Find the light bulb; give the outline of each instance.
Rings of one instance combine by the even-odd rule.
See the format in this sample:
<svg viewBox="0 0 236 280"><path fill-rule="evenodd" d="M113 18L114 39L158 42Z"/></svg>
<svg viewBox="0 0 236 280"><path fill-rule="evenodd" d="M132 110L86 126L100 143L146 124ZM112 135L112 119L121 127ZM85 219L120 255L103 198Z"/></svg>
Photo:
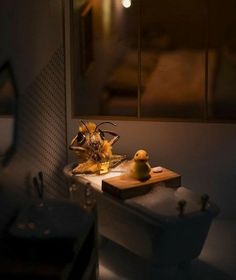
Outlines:
<svg viewBox="0 0 236 280"><path fill-rule="evenodd" d="M129 8L131 5L131 0L122 0L122 4L124 8Z"/></svg>

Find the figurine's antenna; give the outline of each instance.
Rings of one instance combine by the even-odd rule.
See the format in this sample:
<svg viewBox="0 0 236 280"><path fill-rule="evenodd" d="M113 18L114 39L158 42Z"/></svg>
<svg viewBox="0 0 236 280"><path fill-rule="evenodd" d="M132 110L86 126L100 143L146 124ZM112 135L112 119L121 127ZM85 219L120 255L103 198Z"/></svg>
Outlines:
<svg viewBox="0 0 236 280"><path fill-rule="evenodd" d="M82 119L81 122L85 127L87 130L89 134L90 132L86 124Z"/></svg>
<svg viewBox="0 0 236 280"><path fill-rule="evenodd" d="M95 132L96 130L97 132L97 128L103 124L110 124L114 126L115 126L117 125L113 123L108 121L103 121L105 122L102 122L96 126Z"/></svg>

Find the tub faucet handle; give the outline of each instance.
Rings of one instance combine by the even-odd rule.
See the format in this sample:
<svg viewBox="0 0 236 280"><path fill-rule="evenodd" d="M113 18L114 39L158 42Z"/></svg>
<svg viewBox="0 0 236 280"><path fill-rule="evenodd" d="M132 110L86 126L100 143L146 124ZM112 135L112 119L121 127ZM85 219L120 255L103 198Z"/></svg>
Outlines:
<svg viewBox="0 0 236 280"><path fill-rule="evenodd" d="M90 183L88 182L85 187L85 191L84 196L85 194L85 199L84 208L89 211L93 209L95 205L95 200L93 194L92 188Z"/></svg>
<svg viewBox="0 0 236 280"><path fill-rule="evenodd" d="M205 211L208 203L209 201L209 195L205 194L204 193L201 197L201 211Z"/></svg>
<svg viewBox="0 0 236 280"><path fill-rule="evenodd" d="M186 200L181 200L179 201L178 202L177 209L179 212L179 216L183 216L184 214L184 213L186 206L187 203Z"/></svg>

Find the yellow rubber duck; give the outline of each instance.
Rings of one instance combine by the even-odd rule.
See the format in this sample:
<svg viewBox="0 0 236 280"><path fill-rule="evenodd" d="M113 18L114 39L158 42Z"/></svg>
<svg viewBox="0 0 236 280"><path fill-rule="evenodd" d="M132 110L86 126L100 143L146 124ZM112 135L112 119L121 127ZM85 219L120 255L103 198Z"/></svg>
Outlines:
<svg viewBox="0 0 236 280"><path fill-rule="evenodd" d="M142 181L148 180L151 176L150 175L151 167L148 161L149 160L149 156L147 152L146 151L141 149L136 152L133 158L133 160L130 167L130 175L131 177L139 180Z"/></svg>

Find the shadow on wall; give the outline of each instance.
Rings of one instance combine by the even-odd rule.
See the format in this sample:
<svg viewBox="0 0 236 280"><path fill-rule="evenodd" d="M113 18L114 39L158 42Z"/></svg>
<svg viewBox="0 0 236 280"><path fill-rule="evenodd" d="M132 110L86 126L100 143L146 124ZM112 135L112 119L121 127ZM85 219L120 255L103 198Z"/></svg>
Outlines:
<svg viewBox="0 0 236 280"><path fill-rule="evenodd" d="M43 0L33 4L28 0L23 0L21 4L16 1L11 1L3 0L1 6L7 15L0 18L0 26L5 26L6 40L1 52L0 61L4 60L1 55L5 55L11 60L17 84L18 93L17 140L16 152L6 167L1 171L1 176L0 180L12 190L19 191L26 187L25 181L31 176L31 180L40 170L44 173L46 186L45 195L49 197L66 197L68 194L67 188L62 170L67 161L65 111L65 80L63 36L62 0L56 0L49 1Z"/></svg>
<svg viewBox="0 0 236 280"><path fill-rule="evenodd" d="M49 61L29 87L25 90L24 94L20 94L19 98L17 122L17 143L16 152L7 166L4 168L2 173L5 178L0 180L4 181L4 185L11 182L10 188L15 187L16 191L26 187L25 182L31 175L31 178L41 171L45 174L45 183L47 187L45 190L45 195L51 197L67 197L68 193L66 184L62 169L66 164L67 151L66 144L65 111L65 105L64 100L65 96L64 85L64 62L63 47L59 47L55 52ZM53 109L51 104L54 104ZM30 183L32 184L32 178Z"/></svg>

